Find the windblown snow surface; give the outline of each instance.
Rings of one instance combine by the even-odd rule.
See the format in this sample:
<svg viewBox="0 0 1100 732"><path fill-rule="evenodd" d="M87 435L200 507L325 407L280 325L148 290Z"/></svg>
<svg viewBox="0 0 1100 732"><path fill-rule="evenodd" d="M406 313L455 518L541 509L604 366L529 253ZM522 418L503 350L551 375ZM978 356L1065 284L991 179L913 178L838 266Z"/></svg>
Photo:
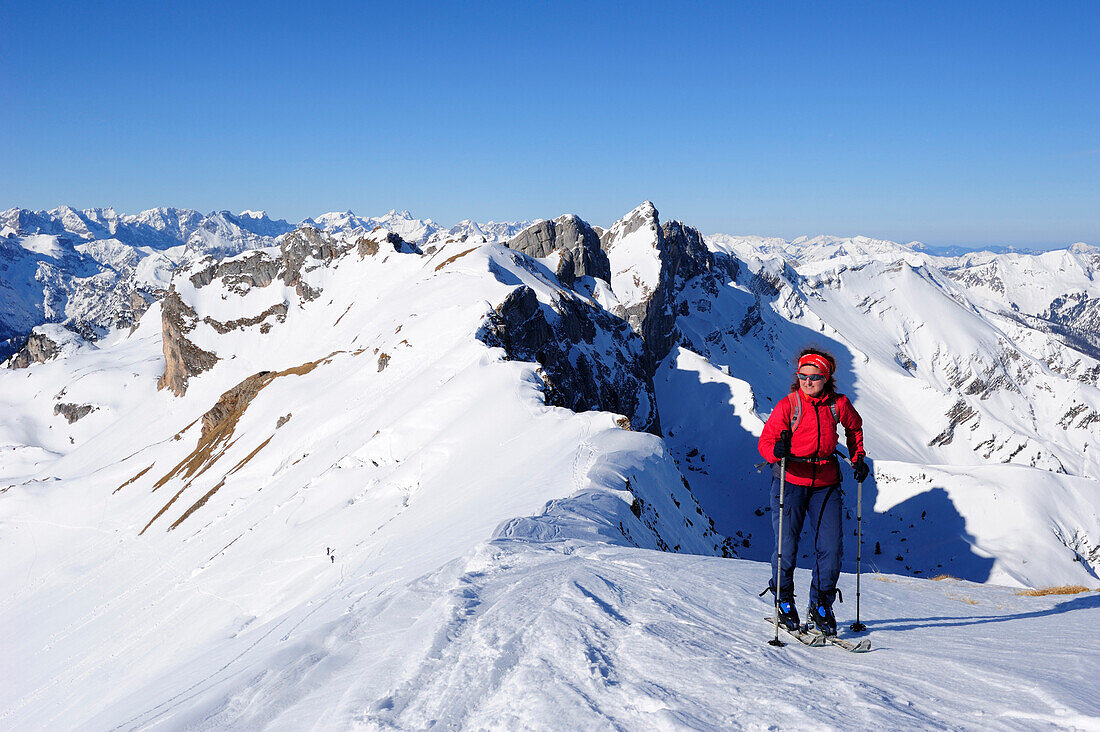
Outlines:
<svg viewBox="0 0 1100 732"><path fill-rule="evenodd" d="M684 336L653 377L667 438L626 430L616 414L547 407L537 364L510 361L477 337L495 308L518 286L530 287L547 313L572 296L542 264L497 244L451 240L424 254L391 251L365 257L354 250L301 276L319 296L309 300L278 280L244 293L222 279L200 288L179 272L172 284L193 310L220 323L287 305L285 320L220 332L200 321L187 337L219 358L214 368L192 378L183 398L155 387L164 365L159 302L136 325L48 363L0 372L0 659L0 729L31 729L1100 729L1098 592L1024 597L1019 587L1077 581L1098 586L1090 567L1052 537L1050 526L1081 526L1089 548L1098 508L1094 451L1073 464L1063 443L1048 445L1035 433L1009 463L978 459L961 438L938 453L927 446L952 400L911 385L939 414L906 418L872 390L906 378L891 346L883 369L844 359L868 387L853 396L865 414L877 481L869 483L860 615L870 629L871 653L767 644L768 518L752 511L766 503L767 479L751 471L754 438L770 406L756 402L783 392L787 353L768 356L765 337L708 337L712 323L756 323L747 329L807 329L778 303L755 322L751 282L731 282L706 314L679 322ZM205 439L203 418L227 390L262 372L254 397ZM842 578L841 635L855 616L854 560ZM841 300L822 296L813 306L834 312L830 337L845 345ZM920 542L920 511L944 520L906 562L893 559ZM95 407L70 424L53 412L57 401ZM707 528L714 521L740 558L725 556ZM609 331L596 330L589 353L616 348ZM762 260L743 268L746 278L779 266ZM927 579L937 561L961 578ZM692 351L693 329L715 352ZM984 425L1011 411L990 406ZM966 332L979 341L987 333L973 323Z"/></svg>

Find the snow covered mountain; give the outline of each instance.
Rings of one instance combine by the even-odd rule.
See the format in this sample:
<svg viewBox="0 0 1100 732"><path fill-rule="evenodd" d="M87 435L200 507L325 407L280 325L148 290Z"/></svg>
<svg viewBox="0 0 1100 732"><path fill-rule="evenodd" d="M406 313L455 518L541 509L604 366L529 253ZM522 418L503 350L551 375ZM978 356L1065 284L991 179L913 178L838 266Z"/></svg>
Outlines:
<svg viewBox="0 0 1100 732"><path fill-rule="evenodd" d="M133 215L119 215L112 208L77 210L64 205L48 212L13 208L0 213L0 290L5 294L0 304L0 361L21 347L36 326L58 322L91 342L112 328L129 327L152 301L162 295L174 269L204 256L220 258L276 244L295 227L282 220L271 220L264 211L245 211L238 215L223 211L203 215L191 209L155 208ZM360 218L350 212L330 213L302 223L330 232L359 230L364 235L379 227L417 243L436 235L441 237L478 236L489 242L507 239L525 227L526 223L476 223L464 220L447 231L430 220L415 219L406 211L389 213L379 218Z"/></svg>
<svg viewBox="0 0 1100 732"><path fill-rule="evenodd" d="M1007 315L1012 306L973 296L958 278L967 263L934 258L910 247L865 239L798 241L773 254L755 240L713 237L715 255L732 257L742 265L737 278L717 287L697 280L684 293L678 322L683 350L657 381L658 399L671 444L683 464L692 452L696 494L713 516L731 517L718 528L767 536L768 526L759 509L728 484L751 450L752 434L760 433L753 416L764 417L789 383L791 349L814 342L834 352L846 377L840 388L852 395L866 421L868 450L875 463L875 483L866 487L876 504L870 530L876 537L875 567L926 576L948 573L974 580L1031 585L1093 580L1098 557L1095 490L1100 471L1097 443L1100 402L1098 360L1050 329L1038 329ZM737 414L713 413L701 424L692 398L678 421L664 405L661 387L695 392L694 401L708 400L712 381L729 383L730 398L742 395ZM1058 269L1046 267L1048 281L1058 281ZM725 374L748 381L748 391ZM730 453L730 443L742 442L740 453Z"/></svg>
<svg viewBox="0 0 1100 732"><path fill-rule="evenodd" d="M1100 668L1097 642L1077 631L1100 595L1018 597L1012 588L1097 583L1100 560L1100 365L1087 340L1097 249L1078 245L1060 256L935 257L914 246L857 238L784 241L702 234L644 203L605 230L568 215L530 225L463 223L449 230L393 211L380 221L333 213L276 235L264 215L241 214L254 244L232 254L230 219L189 229L184 244L132 248L116 215L77 213L91 240L14 213L3 225L13 268L56 267L94 280L105 259L157 294L91 342L54 323L36 334L0 373L0 580L9 591L0 604L0 656L16 660L0 688L0 725L12 728L580 728L679 729L851 726L866 728L1096 726L1100 707L1089 682ZM864 485L863 611L878 652L853 657L835 649L769 649L761 620L771 544L766 477L756 473L756 438L774 400L787 392L794 353L807 342L828 347L840 362L841 386L864 416L874 477ZM844 576L841 618L852 613L853 578Z"/></svg>

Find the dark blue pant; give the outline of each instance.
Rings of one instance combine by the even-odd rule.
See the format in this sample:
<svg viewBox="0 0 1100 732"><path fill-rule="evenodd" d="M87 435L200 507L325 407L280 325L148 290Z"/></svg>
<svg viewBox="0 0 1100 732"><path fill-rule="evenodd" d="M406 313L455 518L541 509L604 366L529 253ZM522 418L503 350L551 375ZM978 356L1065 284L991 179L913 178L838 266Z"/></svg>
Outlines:
<svg viewBox="0 0 1100 732"><path fill-rule="evenodd" d="M813 573L810 591L810 601L820 598L822 603L831 605L841 569L842 555L842 495L840 485L811 488L795 485L787 482L784 495L783 534L783 565L779 580L780 598L793 595L793 575L799 551L799 539L807 522L809 531L813 538ZM777 538L776 550L773 554L771 582L775 583L778 547L779 521L779 481L776 476L772 481L771 499L773 531Z"/></svg>

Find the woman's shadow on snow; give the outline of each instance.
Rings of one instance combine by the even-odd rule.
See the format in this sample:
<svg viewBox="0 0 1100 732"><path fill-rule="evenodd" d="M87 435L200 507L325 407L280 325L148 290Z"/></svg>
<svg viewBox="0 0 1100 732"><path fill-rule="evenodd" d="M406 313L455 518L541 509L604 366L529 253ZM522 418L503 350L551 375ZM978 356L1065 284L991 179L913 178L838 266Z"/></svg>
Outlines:
<svg viewBox="0 0 1100 732"><path fill-rule="evenodd" d="M994 560L976 552L963 519L944 487L935 485L878 513L875 509L880 491L872 472L862 489L863 536L862 571L929 577L945 574L979 583L989 579ZM702 442L719 442L735 454L726 464L737 468L726 478L729 494L696 495L703 509L714 518L718 528L728 535L751 532L754 539L750 547L738 547L739 557L770 562L772 547L769 501L772 472L767 469L754 476L751 469L762 460L756 449L757 437L744 428L730 406L733 396L729 387L716 381L680 380L678 388L696 392L683 396L693 403L719 410L696 439ZM807 345L822 348L835 356L838 368L838 390L848 395L859 410L861 386L853 368L853 354L840 342L788 320L757 325L754 329L767 328L761 333L746 332L724 342L725 347L710 349L709 361L729 367L730 374L749 383L758 401L756 408L760 418L766 420L775 403L789 392L797 352ZM846 460L841 459L846 513L844 548L844 572L856 572L857 488ZM804 533L799 549L799 567L812 567L812 537ZM870 432L891 428L864 413L865 427ZM844 431L839 428L839 445L844 446Z"/></svg>
<svg viewBox="0 0 1100 732"><path fill-rule="evenodd" d="M965 520L955 507L946 489L936 485L895 505L877 512L873 510L878 502L878 485L873 473L863 484L863 530L862 571L900 574L929 578L945 575L979 583L988 581L994 562L993 558L976 552L973 545L975 538L966 531ZM846 471L845 501L846 511L845 571L855 572L857 490L850 476L850 471ZM875 461L869 460L869 464L873 471Z"/></svg>
<svg viewBox="0 0 1100 732"><path fill-rule="evenodd" d="M1079 595L1046 609L1013 614L965 616L952 616L909 618L898 618L875 620L870 629L900 631L943 627L953 627L1042 618L1079 610L1092 610L1100 608L1100 594L1094 593Z"/></svg>

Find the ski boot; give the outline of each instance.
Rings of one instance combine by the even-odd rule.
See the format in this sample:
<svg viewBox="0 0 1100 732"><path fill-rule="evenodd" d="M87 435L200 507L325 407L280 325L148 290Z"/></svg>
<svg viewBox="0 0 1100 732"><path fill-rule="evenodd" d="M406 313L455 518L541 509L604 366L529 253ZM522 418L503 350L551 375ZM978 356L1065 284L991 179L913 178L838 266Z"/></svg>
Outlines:
<svg viewBox="0 0 1100 732"><path fill-rule="evenodd" d="M808 624L821 633L827 636L837 636L837 624L832 610L831 603L819 598L815 600L811 600L808 610L809 619Z"/></svg>
<svg viewBox="0 0 1100 732"><path fill-rule="evenodd" d="M779 621L780 625L791 631L795 631L799 630L801 624L794 601L793 596L779 599Z"/></svg>

